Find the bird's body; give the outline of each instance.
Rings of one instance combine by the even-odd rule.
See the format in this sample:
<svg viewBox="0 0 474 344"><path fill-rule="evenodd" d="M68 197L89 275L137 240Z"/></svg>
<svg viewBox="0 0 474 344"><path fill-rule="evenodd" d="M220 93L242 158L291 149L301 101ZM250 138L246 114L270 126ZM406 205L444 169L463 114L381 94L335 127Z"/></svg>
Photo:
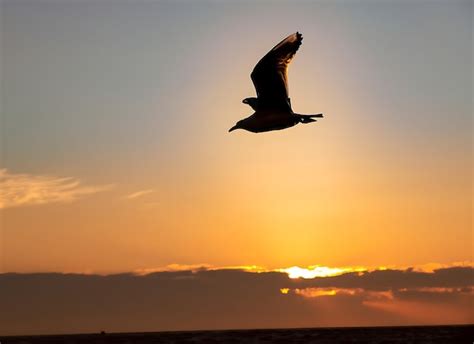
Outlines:
<svg viewBox="0 0 474 344"><path fill-rule="evenodd" d="M285 129L293 126L300 122L299 118L296 115L286 112L268 111L264 110L262 111L258 111L253 114L247 118L239 121L239 127L248 131L256 133L268 131Z"/></svg>
<svg viewBox="0 0 474 344"><path fill-rule="evenodd" d="M252 97L244 99L243 103L247 104L255 110L254 114L240 121L233 127L229 131L237 129L242 129L256 133L275 130L279 130L291 127L299 123L308 123L316 121L314 117L323 117L322 114L312 115L301 115L293 112L288 94L287 75L288 66L302 42L302 35L298 32L289 36L277 45L258 62L251 74L251 78L257 91L257 98Z"/></svg>

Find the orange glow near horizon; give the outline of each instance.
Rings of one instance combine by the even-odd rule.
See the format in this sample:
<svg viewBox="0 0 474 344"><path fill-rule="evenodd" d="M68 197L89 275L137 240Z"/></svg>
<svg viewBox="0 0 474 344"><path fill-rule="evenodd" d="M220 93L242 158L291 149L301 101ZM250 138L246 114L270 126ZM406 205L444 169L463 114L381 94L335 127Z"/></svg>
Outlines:
<svg viewBox="0 0 474 344"><path fill-rule="evenodd" d="M363 295L367 302L374 302L385 301L394 299L394 295L392 290L372 291L361 288L327 288L309 287L307 288L294 288L296 289L284 288L280 289L282 294L287 294L293 291L296 294L309 298L313 298L322 296L351 295L349 296L359 295ZM432 287L421 287L419 288L403 288L396 290L399 292L413 292L436 293L462 293L468 295L474 295L474 288L471 287L467 288L454 288Z"/></svg>
<svg viewBox="0 0 474 344"><path fill-rule="evenodd" d="M330 296L334 296L338 293L336 289L328 288L305 288L303 289L296 289L294 290L295 294L300 295L306 297L311 297Z"/></svg>

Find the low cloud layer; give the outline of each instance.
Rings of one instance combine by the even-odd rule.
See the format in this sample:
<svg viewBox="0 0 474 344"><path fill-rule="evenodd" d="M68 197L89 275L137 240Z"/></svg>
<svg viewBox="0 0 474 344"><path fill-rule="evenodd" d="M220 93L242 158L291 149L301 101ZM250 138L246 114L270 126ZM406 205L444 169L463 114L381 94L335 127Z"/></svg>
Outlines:
<svg viewBox="0 0 474 344"><path fill-rule="evenodd" d="M45 175L17 174L8 172L6 169L0 169L0 209L23 206L37 205L51 203L58 203L71 202L83 197L110 189L112 185L92 186L82 185L78 179L67 177L61 177Z"/></svg>
<svg viewBox="0 0 474 344"><path fill-rule="evenodd" d="M38 274L0 274L0 334L96 332L102 330L111 332L206 329L294 327L336 326L361 326L472 323L474 319L473 303L474 269L470 267L453 267L427 272L420 272L412 269L346 273L338 276L307 279L290 279L285 272L264 272L258 273L232 269L205 269L178 271L162 271L144 275L122 274L104 276L94 275L44 273Z"/></svg>

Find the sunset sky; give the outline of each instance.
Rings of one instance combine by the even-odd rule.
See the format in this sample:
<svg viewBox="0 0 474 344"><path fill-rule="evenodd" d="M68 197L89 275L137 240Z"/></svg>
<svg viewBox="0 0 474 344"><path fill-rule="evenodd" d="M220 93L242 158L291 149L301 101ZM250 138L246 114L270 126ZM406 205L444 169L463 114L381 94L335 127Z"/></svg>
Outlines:
<svg viewBox="0 0 474 344"><path fill-rule="evenodd" d="M202 265L208 273L230 267L254 266L261 274L230 270L238 276L273 276L292 266L346 268L336 273L376 270L381 267L402 271L410 267L436 276L435 269L472 266L472 219L473 1L237 1L173 1L5 0L0 2L1 151L0 168L0 273L48 273L101 274L133 273L136 279L147 272L171 270L190 271ZM267 133L227 132L230 127L253 111L240 100L255 94L249 75L256 62L279 41L296 30L303 34L303 43L288 70L292 108L299 113L323 113L326 117L313 124ZM427 309L405 306L410 317L385 317L385 324L424 323L473 322L474 313L460 306L465 298L441 305L447 318L421 319ZM451 284L440 279L439 284L416 285L417 291L461 293L473 305L473 280ZM307 298L313 287L285 285L274 282L277 297ZM155 329L151 323L123 330L210 328L209 323L188 323L182 319ZM62 325L58 327L15 327L18 332L49 333L74 330ZM286 326L279 323L265 322L248 324L227 318L221 327ZM330 285L341 290L344 297L355 296L364 286ZM311 311L306 319L287 325L339 325L330 319L311 323ZM380 316L372 314L360 322L341 321L342 325L371 325ZM85 322L75 330L91 331L95 325Z"/></svg>

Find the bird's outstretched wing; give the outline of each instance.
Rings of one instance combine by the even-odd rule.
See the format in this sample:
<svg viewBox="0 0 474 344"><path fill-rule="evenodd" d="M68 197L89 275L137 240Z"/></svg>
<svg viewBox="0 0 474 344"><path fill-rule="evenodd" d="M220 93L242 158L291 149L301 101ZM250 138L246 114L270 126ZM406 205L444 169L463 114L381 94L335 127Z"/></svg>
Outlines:
<svg viewBox="0 0 474 344"><path fill-rule="evenodd" d="M251 74L251 78L254 84L256 91L260 108L272 109L291 110L288 98L288 90L287 73L288 67L291 61L302 42L302 35L297 32L287 37L266 54L257 64Z"/></svg>

